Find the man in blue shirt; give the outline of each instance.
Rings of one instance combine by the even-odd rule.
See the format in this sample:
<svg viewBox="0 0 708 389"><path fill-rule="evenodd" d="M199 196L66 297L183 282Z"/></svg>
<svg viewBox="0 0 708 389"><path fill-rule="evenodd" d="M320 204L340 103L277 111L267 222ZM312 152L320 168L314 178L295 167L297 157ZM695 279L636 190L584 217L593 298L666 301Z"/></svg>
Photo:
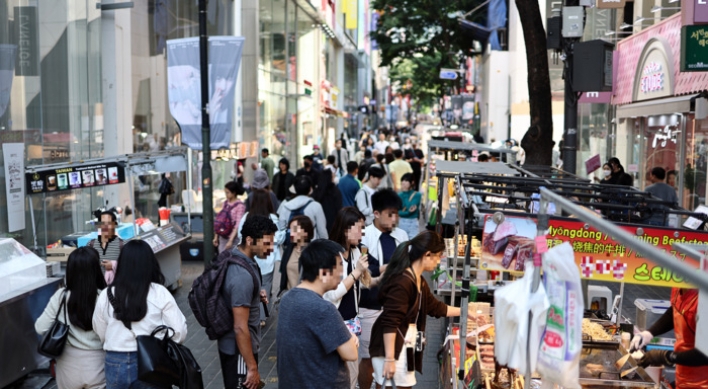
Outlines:
<svg viewBox="0 0 708 389"><path fill-rule="evenodd" d="M344 207L351 206L356 206L355 197L361 186L356 177L358 172L358 164L354 161L349 161L347 164L347 175L346 175L340 179L338 186L342 196L342 204Z"/></svg>

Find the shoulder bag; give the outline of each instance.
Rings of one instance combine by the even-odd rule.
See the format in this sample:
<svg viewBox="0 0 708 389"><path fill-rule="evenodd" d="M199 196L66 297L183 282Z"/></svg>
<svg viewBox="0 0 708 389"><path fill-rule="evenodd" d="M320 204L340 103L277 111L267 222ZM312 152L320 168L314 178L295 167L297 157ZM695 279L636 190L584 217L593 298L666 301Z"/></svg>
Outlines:
<svg viewBox="0 0 708 389"><path fill-rule="evenodd" d="M38 347L38 352L41 354L50 358L56 358L61 355L69 335L69 326L66 309L66 289L62 294L62 300L56 314L52 325L43 335ZM64 322L61 322L58 318L63 308L64 312Z"/></svg>

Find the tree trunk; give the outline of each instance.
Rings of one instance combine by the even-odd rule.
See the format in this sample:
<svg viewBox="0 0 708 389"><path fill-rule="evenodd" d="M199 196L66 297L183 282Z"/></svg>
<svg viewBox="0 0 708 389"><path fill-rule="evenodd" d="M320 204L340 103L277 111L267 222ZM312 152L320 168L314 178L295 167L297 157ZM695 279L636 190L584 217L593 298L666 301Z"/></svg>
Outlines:
<svg viewBox="0 0 708 389"><path fill-rule="evenodd" d="M552 104L548 57L546 45L546 32L543 26L538 0L516 0L515 2L520 16L526 49L528 72L528 81L530 112L530 121L531 125L521 140L521 146L526 153L525 163L529 165L551 165L553 142Z"/></svg>

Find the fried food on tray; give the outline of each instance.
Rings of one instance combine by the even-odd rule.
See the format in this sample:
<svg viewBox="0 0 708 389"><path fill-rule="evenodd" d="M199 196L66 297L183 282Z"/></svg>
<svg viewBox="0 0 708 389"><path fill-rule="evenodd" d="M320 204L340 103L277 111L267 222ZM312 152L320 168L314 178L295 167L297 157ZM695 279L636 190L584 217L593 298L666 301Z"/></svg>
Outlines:
<svg viewBox="0 0 708 389"><path fill-rule="evenodd" d="M592 338L592 340L607 341L612 341L612 336L607 333L602 325L593 322L586 318L582 320L582 333Z"/></svg>

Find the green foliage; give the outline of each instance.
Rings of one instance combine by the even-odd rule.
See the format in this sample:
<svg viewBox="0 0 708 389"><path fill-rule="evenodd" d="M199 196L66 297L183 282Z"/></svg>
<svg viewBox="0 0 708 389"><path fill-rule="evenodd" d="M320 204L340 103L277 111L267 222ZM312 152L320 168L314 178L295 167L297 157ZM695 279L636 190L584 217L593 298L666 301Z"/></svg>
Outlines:
<svg viewBox="0 0 708 389"><path fill-rule="evenodd" d="M459 25L458 18L482 3L483 0L436 1L426 0L373 0L372 8L382 11L377 28L371 35L379 44L381 56L381 66L390 66L390 80L398 83L399 91L407 91L419 105L424 107L432 105L436 98L442 94L442 88L453 85L453 81L439 81L439 72L441 68L458 68L459 54L468 53L474 43L463 31ZM469 19L478 23L485 23L486 8L482 8Z"/></svg>

